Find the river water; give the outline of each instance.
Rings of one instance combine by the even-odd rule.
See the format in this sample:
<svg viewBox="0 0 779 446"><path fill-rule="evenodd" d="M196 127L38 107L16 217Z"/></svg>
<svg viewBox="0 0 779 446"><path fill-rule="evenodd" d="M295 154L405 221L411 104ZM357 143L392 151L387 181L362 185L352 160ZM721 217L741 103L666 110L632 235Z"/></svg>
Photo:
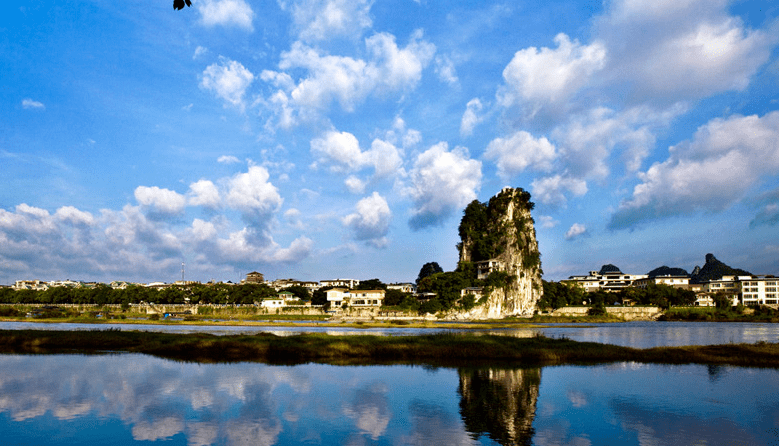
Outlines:
<svg viewBox="0 0 779 446"><path fill-rule="evenodd" d="M135 354L104 355L0 355L0 445L118 445L153 444L198 446L213 445L532 445L779 445L779 370L695 365L676 366L626 363L591 366L561 366L537 368L495 367L436 368L419 366L338 366L315 364L279 366L251 363L223 364L184 363ZM767 341L776 341L779 334L772 324L687 323L654 323L557 326L542 329L548 336L638 346ZM506 335L523 336L534 331L502 330ZM330 327L340 333L356 330ZM399 334L392 330L373 334Z"/></svg>
<svg viewBox="0 0 779 446"><path fill-rule="evenodd" d="M763 323L681 322L636 322L593 324L547 324L543 327L502 328L489 330L453 329L444 323L434 328L413 328L391 327L356 329L351 327L342 327L335 323L322 323L315 326L285 326L263 325L241 326L203 326L174 323L170 325L154 324L98 324L60 323L45 324L30 322L0 322L0 330L27 329L66 330L79 330L112 329L178 333L191 333L204 332L216 335L270 333L284 336L305 333L325 333L331 335L372 335L391 336L414 335L445 332L495 334L520 337L532 337L539 333L555 338L566 337L572 340L613 344L641 348L662 346L704 345L736 343L779 342L779 324Z"/></svg>

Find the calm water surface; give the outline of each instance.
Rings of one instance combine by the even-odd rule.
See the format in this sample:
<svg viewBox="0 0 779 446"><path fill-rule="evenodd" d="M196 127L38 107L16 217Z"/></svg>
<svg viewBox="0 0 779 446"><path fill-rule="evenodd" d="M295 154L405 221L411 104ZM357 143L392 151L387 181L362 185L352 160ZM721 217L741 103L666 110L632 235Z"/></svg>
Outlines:
<svg viewBox="0 0 779 446"><path fill-rule="evenodd" d="M436 328L423 329L396 327L356 329L325 323L311 327L289 326L203 326L179 324L166 325L88 324L59 323L45 324L30 322L0 322L0 329L86 330L116 328L124 330L137 330L159 332L186 333L206 332L219 335L268 332L280 335L291 335L303 333L326 333L332 335L413 335L443 332L470 332L499 334L521 337L531 337L540 332L550 337L566 337L572 340L605 343L642 348L661 346L702 345L736 343L753 343L758 341L779 342L779 324L763 323L673 322L638 322L599 324L550 324L542 328L513 328L489 330L466 330L452 329L443 324Z"/></svg>
<svg viewBox="0 0 779 446"><path fill-rule="evenodd" d="M779 374L776 370L722 367L641 365L630 363L587 367L571 366L536 368L431 368L407 366L344 367L314 364L284 367L259 364L199 364L175 362L142 355L126 354L102 356L60 355L34 356L0 355L0 443L7 445L94 445L98 444L231 445L284 445L307 444L330 445L500 445L521 444L544 445L766 445L779 443Z"/></svg>

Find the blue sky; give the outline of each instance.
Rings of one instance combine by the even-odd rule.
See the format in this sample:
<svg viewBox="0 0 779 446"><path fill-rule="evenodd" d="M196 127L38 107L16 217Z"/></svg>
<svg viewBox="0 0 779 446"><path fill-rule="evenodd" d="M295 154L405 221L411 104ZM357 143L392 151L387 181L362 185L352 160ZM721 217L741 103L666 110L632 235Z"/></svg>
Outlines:
<svg viewBox="0 0 779 446"><path fill-rule="evenodd" d="M613 263L630 273L644 273L662 264L692 270L711 251L723 262L761 274L779 274L779 8L770 1L656 0L497 2L410 0L193 0L193 7L174 12L169 0L128 2L2 2L0 18L0 284L22 279L177 281L184 261L187 280L238 280L254 269L273 279L379 278L387 282L414 280L424 262L436 261L447 271L456 267L457 227L464 207L473 199L486 200L507 185L531 191L545 279L556 280Z"/></svg>

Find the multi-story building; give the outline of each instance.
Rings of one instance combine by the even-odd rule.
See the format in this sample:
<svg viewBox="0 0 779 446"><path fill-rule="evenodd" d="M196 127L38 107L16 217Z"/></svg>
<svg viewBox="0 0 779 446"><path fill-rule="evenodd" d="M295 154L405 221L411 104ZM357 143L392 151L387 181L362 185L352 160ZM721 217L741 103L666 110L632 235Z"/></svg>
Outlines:
<svg viewBox="0 0 779 446"><path fill-rule="evenodd" d="M648 275L626 274L619 271L612 271L601 274L597 271L590 271L589 275L585 276L570 276L569 279L561 280L561 283L565 283L571 286L577 286L582 288L588 292L592 292L601 290L609 292L617 292L624 288L633 285L635 281L648 278Z"/></svg>
<svg viewBox="0 0 779 446"><path fill-rule="evenodd" d="M487 278L489 274L495 271L502 271L504 268L504 263L494 259L488 259L490 260L477 261L475 264L477 272L477 279L482 280Z"/></svg>
<svg viewBox="0 0 779 446"><path fill-rule="evenodd" d="M348 307L381 307L385 296L385 290L351 290L344 288L334 288L326 291L327 300L330 304L331 311L337 310L345 305Z"/></svg>
<svg viewBox="0 0 779 446"><path fill-rule="evenodd" d="M416 293L417 289L415 283L396 283L392 284L388 284L387 287L388 290L396 290L400 291L404 293L412 293L410 294Z"/></svg>
<svg viewBox="0 0 779 446"><path fill-rule="evenodd" d="M254 271L247 274L245 279L241 282L248 284L260 284L264 283L264 275L261 273Z"/></svg>
<svg viewBox="0 0 779 446"><path fill-rule="evenodd" d="M741 281L741 300L744 305L779 305L779 278L772 276L752 276Z"/></svg>
<svg viewBox="0 0 779 446"><path fill-rule="evenodd" d="M647 277L635 280L632 286L641 289L646 289L650 284L671 286L675 288L690 289L689 276L678 276L667 275L661 276Z"/></svg>
<svg viewBox="0 0 779 446"><path fill-rule="evenodd" d="M338 287L353 288L360 285L360 280L348 279L335 279L333 280L324 280L320 281L321 287Z"/></svg>
<svg viewBox="0 0 779 446"><path fill-rule="evenodd" d="M13 289L18 290L28 290L43 291L49 288L48 283L40 280L16 280Z"/></svg>

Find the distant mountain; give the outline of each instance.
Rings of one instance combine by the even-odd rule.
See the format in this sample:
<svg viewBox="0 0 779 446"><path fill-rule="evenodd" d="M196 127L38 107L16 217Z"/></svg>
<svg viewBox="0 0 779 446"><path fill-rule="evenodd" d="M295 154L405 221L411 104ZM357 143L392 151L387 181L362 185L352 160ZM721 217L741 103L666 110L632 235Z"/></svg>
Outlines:
<svg viewBox="0 0 779 446"><path fill-rule="evenodd" d="M665 265L654 269L648 273L649 278L653 278L659 276L689 276L688 272L684 269L680 268L672 268Z"/></svg>
<svg viewBox="0 0 779 446"><path fill-rule="evenodd" d="M621 273L621 270L616 266L612 264L607 264L602 266L599 272L599 275L603 275L609 273Z"/></svg>
<svg viewBox="0 0 779 446"><path fill-rule="evenodd" d="M718 280L727 275L739 276L752 275L747 271L731 267L716 259L713 254L710 253L705 256L706 263L700 268L696 265L690 280L691 283L703 283L710 280Z"/></svg>

